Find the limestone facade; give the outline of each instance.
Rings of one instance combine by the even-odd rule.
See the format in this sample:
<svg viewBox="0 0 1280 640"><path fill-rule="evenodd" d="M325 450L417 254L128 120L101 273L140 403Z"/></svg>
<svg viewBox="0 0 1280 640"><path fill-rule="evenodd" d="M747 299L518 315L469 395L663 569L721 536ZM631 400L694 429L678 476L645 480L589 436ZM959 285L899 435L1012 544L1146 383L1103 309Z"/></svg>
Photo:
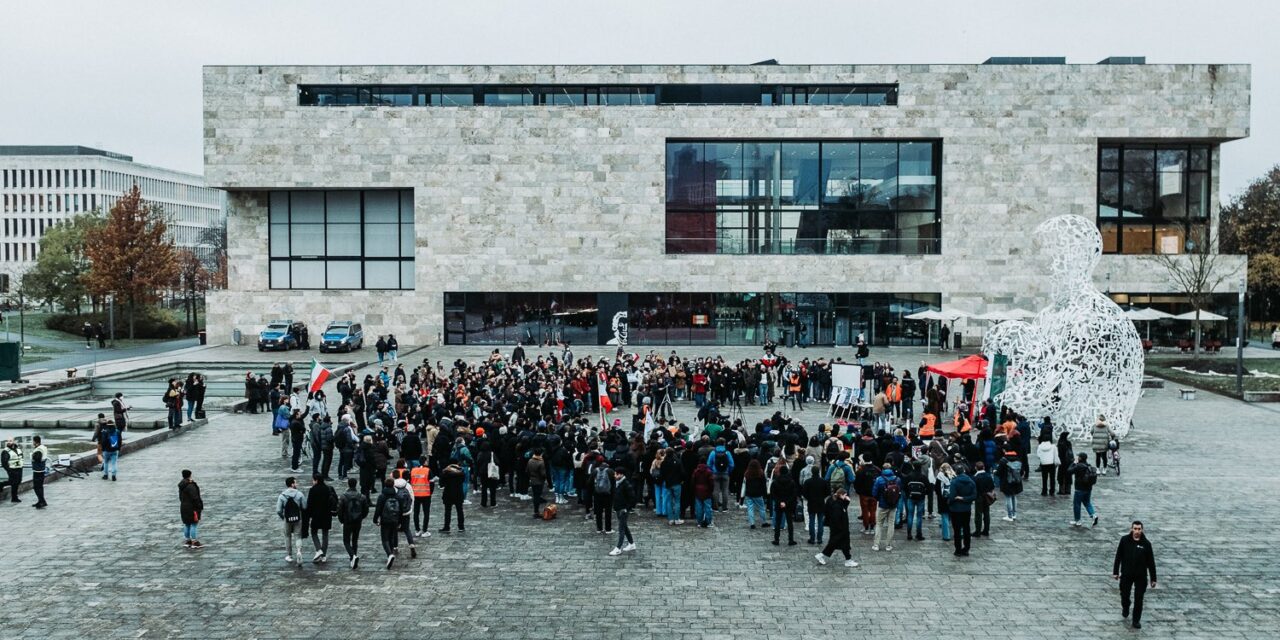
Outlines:
<svg viewBox="0 0 1280 640"><path fill-rule="evenodd" d="M1048 288L1029 239L1041 221L1066 212L1096 218L1098 140L1223 142L1249 135L1250 75L1249 65L1072 65L487 66L213 66L204 68L205 163L208 186L228 190L229 290L211 295L208 319L210 340L223 342L238 328L251 337L271 318L296 317L316 326L336 317L363 321L367 333L395 332L403 344L435 344L443 328L443 291L939 292L944 306L971 311L1044 306ZM668 255L664 253L665 143L668 138L941 139L942 248L940 255ZM320 188L412 188L415 202L415 291L305 291L269 289L267 190ZM299 84L666 84L674 83L746 83L779 84L897 83L897 106L568 106L474 107L298 106ZM1171 292L1175 289L1157 266L1137 256L1107 255L1094 276L1115 292ZM1212 216L1218 216L1218 148L1213 155Z"/></svg>

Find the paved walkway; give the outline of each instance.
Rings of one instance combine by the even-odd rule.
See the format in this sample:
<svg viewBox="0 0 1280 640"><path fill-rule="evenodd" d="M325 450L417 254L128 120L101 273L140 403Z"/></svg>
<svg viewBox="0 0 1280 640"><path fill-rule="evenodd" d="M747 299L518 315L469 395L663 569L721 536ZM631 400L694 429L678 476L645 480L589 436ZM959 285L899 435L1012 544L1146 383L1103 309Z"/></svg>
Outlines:
<svg viewBox="0 0 1280 640"><path fill-rule="evenodd" d="M538 522L504 496L498 509L467 508L468 532L447 536L437 533L420 546L420 557L384 572L376 532L367 525L361 542L366 562L358 573L348 570L335 535L328 566L286 567L274 503L286 472L264 416L216 415L208 426L122 459L119 483L91 479L51 484L47 511L0 502L0 605L6 612L5 634L12 637L369 638L721 638L732 637L847 638L1090 638L1133 637L1118 615L1117 591L1109 575L1115 544L1133 517L1145 520L1160 563L1160 588L1148 592L1144 635L1159 638L1273 638L1280 633L1280 566L1270 535L1280 527L1277 410L1207 394L1183 403L1170 389L1147 391L1124 449L1124 476L1104 476L1094 496L1103 518L1097 529L1071 529L1069 499L1040 497L1033 478L1014 525L995 519L990 540L976 540L972 558L955 559L933 523L926 542L897 541L893 552L871 553L869 539L853 534L859 569L814 566L812 546L772 547L765 531L747 531L742 510L717 515L718 528L668 527L643 511L633 526L639 550L616 559L605 555L612 545L570 509L554 523ZM200 535L209 548L195 553L180 548L176 484L183 467L194 469L208 505ZM690 420L693 407L681 402L676 417ZM440 527L437 498L433 528Z"/></svg>

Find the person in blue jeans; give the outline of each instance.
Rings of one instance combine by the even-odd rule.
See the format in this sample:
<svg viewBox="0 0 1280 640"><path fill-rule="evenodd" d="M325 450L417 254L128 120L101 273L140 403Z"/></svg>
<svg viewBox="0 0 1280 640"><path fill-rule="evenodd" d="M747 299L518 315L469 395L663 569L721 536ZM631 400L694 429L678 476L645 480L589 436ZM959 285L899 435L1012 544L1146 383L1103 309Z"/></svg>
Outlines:
<svg viewBox="0 0 1280 640"><path fill-rule="evenodd" d="M904 480L903 500L906 504L906 520L907 540L924 540L922 533L922 528L927 498L930 493L931 489L924 471L924 463L918 462L912 465Z"/></svg>
<svg viewBox="0 0 1280 640"><path fill-rule="evenodd" d="M102 448L103 470L102 478L106 481L109 477L112 481L116 480L118 469L118 459L122 443L122 435L113 422L104 421L102 429L99 434L99 442Z"/></svg>
<svg viewBox="0 0 1280 640"><path fill-rule="evenodd" d="M758 459L752 459L744 473L743 486L743 493L745 500L748 523L751 529L756 529L758 519L762 527L770 527L765 514L765 497L767 490L766 477L762 466Z"/></svg>
<svg viewBox="0 0 1280 640"><path fill-rule="evenodd" d="M812 474L801 484L801 491L808 508L807 526L808 534L808 544L823 544L826 509L826 500L832 493L832 486L823 476L818 468L814 466L814 457L809 455L806 459L806 470L812 469ZM838 483L838 488L843 488L843 483Z"/></svg>
<svg viewBox="0 0 1280 640"><path fill-rule="evenodd" d="M660 468L662 479L666 487L665 513L669 525L677 525L684 523L680 518L682 485L684 478L684 468L678 448L672 448L665 457Z"/></svg>
<svg viewBox="0 0 1280 640"><path fill-rule="evenodd" d="M1068 473L1074 477L1075 489L1073 495L1073 513L1074 517L1070 524L1074 526L1082 526L1081 517L1082 505L1092 519L1092 526L1097 526L1099 518L1091 499L1093 485L1096 481L1097 472L1088 464L1088 453L1078 453L1077 461L1068 467Z"/></svg>
<svg viewBox="0 0 1280 640"><path fill-rule="evenodd" d="M712 526L714 510L712 497L715 489L715 478L707 464L701 462L695 470L692 477L692 486L694 501L693 505L696 519L699 527L706 528Z"/></svg>

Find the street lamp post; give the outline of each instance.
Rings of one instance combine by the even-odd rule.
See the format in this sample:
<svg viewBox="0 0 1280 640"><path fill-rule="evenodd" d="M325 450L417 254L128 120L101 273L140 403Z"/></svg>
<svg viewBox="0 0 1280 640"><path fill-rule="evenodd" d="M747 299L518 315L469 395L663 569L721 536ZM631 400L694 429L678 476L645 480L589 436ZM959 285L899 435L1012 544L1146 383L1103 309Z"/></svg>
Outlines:
<svg viewBox="0 0 1280 640"><path fill-rule="evenodd" d="M1245 278L1241 278L1238 288L1238 311L1236 377L1236 387L1237 393L1243 400L1243 357L1244 335L1245 330L1244 307L1245 297L1247 284Z"/></svg>

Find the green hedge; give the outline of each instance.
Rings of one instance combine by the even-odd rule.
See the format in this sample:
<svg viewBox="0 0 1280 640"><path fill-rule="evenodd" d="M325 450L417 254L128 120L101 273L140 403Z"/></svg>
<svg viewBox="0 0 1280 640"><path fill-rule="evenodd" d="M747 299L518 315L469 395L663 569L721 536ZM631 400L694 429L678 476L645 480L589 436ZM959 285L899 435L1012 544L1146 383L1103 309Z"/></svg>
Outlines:
<svg viewBox="0 0 1280 640"><path fill-rule="evenodd" d="M134 322L135 338L142 339L171 339L184 335L184 328L181 322L170 312L153 307L145 307L137 312ZM101 321L106 328L110 326L105 312L75 315L71 314L54 314L47 317L45 323L47 328L79 336L83 336L82 327L86 321L95 326ZM128 338L128 318L124 311L117 308L115 316L115 334L117 338Z"/></svg>

